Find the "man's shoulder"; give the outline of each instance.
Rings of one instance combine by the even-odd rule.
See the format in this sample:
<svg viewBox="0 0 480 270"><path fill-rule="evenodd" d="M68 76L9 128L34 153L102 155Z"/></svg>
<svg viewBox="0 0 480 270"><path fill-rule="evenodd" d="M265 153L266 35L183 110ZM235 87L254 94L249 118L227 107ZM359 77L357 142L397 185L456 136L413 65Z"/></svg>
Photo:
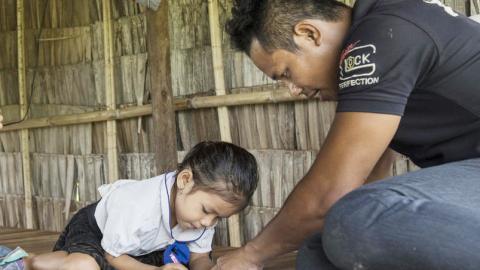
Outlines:
<svg viewBox="0 0 480 270"><path fill-rule="evenodd" d="M353 20L356 21L381 15L391 16L401 18L420 25L424 22L426 23L437 22L443 20L449 20L461 18L461 14L439 0L369 0L365 1L358 1L354 8L354 15Z"/></svg>

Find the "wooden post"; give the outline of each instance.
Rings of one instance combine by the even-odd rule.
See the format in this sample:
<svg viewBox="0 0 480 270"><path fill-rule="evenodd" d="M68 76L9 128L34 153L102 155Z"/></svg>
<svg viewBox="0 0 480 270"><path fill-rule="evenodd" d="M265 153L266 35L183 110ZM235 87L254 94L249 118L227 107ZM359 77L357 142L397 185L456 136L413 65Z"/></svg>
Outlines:
<svg viewBox="0 0 480 270"><path fill-rule="evenodd" d="M25 43L24 34L25 30L24 25L24 0L17 0L17 43L18 51L17 49L18 61L18 77L20 112L20 117L26 117L28 105L26 90L26 78L25 55ZM25 207L26 227L29 229L33 229L33 212L32 208L31 177L30 165L29 144L29 133L28 129L22 129L20 132L22 159L22 166L25 202Z"/></svg>
<svg viewBox="0 0 480 270"><path fill-rule="evenodd" d="M169 7L168 0L162 0L157 11L147 10L147 40L148 60L149 74L151 89L153 113L154 138L153 142L156 162L156 167L157 173L162 173L167 171L176 169L177 165L177 157L176 134L175 112L173 104L173 98L171 78L170 48L169 25Z"/></svg>
<svg viewBox="0 0 480 270"><path fill-rule="evenodd" d="M218 0L209 0L208 3L209 20L211 41L215 87L216 95L225 95L226 93L225 89L224 70L220 30L218 6ZM227 107L224 106L217 109L219 121L221 140L229 142L232 141L228 111ZM228 219L228 223L230 246L237 247L241 246L241 241L239 219L238 214L232 216Z"/></svg>
<svg viewBox="0 0 480 270"><path fill-rule="evenodd" d="M103 18L104 48L105 70L105 80L106 102L107 110L115 110L116 108L114 77L113 54L113 37L111 11L111 0L103 0ZM111 183L118 179L118 164L117 141L116 130L117 128L115 120L109 120L107 123L106 135L108 174L108 181Z"/></svg>

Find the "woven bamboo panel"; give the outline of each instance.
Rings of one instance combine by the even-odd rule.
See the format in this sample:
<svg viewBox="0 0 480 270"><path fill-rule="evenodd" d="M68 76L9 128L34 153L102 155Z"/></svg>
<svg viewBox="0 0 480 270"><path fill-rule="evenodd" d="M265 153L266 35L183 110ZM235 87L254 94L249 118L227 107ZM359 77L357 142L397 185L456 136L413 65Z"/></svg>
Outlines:
<svg viewBox="0 0 480 270"><path fill-rule="evenodd" d="M30 131L30 148L32 152L45 153L72 154L88 154L92 153L93 138L92 133L92 124L84 124L82 125L66 126L35 129ZM31 108L32 114L40 117L87 112L94 110L92 108L83 106L51 105L37 105L33 104Z"/></svg>
<svg viewBox="0 0 480 270"><path fill-rule="evenodd" d="M120 170L120 177L127 179L135 179L139 180L143 179L147 179L155 176L155 160L153 154L139 153L132 153L128 154L121 155L119 164Z"/></svg>
<svg viewBox="0 0 480 270"><path fill-rule="evenodd" d="M16 0L2 0L4 1L0 1L0 32L13 31L16 29Z"/></svg>
<svg viewBox="0 0 480 270"><path fill-rule="evenodd" d="M117 143L118 148L121 153L148 153L152 152L153 128L153 124L152 117L148 116L148 117L137 118L118 121L117 126Z"/></svg>
<svg viewBox="0 0 480 270"><path fill-rule="evenodd" d="M297 149L302 150L306 150L310 149L315 150L319 150L327 135L334 118L335 113L336 103L334 102L306 101L306 102L295 103L295 118L296 124L295 129Z"/></svg>
<svg viewBox="0 0 480 270"><path fill-rule="evenodd" d="M16 53L17 49L17 33L13 31L7 32L0 32L0 40L3 42L0 42L0 52L2 56L0 59L0 71L3 71L5 69L13 69L17 67L17 57Z"/></svg>
<svg viewBox="0 0 480 270"><path fill-rule="evenodd" d="M201 110L197 110L194 112L187 111L177 113L177 128L178 132L177 134L179 142L179 146L181 150L187 150L191 148L196 144L201 141L206 140L220 140L220 133L218 125L218 118L217 114L216 109L203 109Z"/></svg>
<svg viewBox="0 0 480 270"><path fill-rule="evenodd" d="M254 238L268 223L278 212L280 208L274 208L260 207L250 206L243 212L241 216L242 227L243 241Z"/></svg>
<svg viewBox="0 0 480 270"><path fill-rule="evenodd" d="M0 133L0 152L20 152L20 138L19 131L13 131L15 132ZM16 121L20 119L19 114L18 106L12 105L14 106L6 106L2 107L2 114L5 119L9 119L11 121Z"/></svg>
<svg viewBox="0 0 480 270"><path fill-rule="evenodd" d="M251 152L256 156L259 167L259 171L260 181L256 191L253 195L251 205L255 206L270 207L281 207L286 198L296 184L303 176L307 171L315 158L317 152L311 151L295 151L273 150L256 150Z"/></svg>
<svg viewBox="0 0 480 270"><path fill-rule="evenodd" d="M63 28L85 26L102 20L102 0L77 0L73 1L69 0L25 0L25 10L26 28L38 29L42 25L46 28ZM112 3L112 14L115 19L123 17L138 15L141 11L140 7L133 1L115 0ZM15 11L15 0L4 0L8 2L13 2L12 13ZM44 16L43 25L41 23Z"/></svg>
<svg viewBox="0 0 480 270"><path fill-rule="evenodd" d="M21 181L23 174L21 164L21 157L20 153L0 153L0 180L1 178L0 187L0 193L7 194L15 194L20 195L24 193L23 184Z"/></svg>
<svg viewBox="0 0 480 270"><path fill-rule="evenodd" d="M97 88L96 77L94 73L95 70L90 63L86 64L81 64L57 66L40 68L36 69L35 74L34 93L32 102L35 104L51 104L64 105L87 106L94 106L105 102L98 96L97 92L101 92L101 89ZM34 74L31 69L27 78L27 85L31 87Z"/></svg>
<svg viewBox="0 0 480 270"><path fill-rule="evenodd" d="M18 88L18 75L16 70L10 69L5 70L0 70L0 106L19 104L19 94L17 90Z"/></svg>
<svg viewBox="0 0 480 270"><path fill-rule="evenodd" d="M25 219L24 210L25 200L23 195L9 194L0 194L0 227L24 228L26 224L25 223Z"/></svg>
<svg viewBox="0 0 480 270"><path fill-rule="evenodd" d="M19 152L20 150L20 132L16 131L18 132L12 132L0 134L0 150L7 153L14 152Z"/></svg>

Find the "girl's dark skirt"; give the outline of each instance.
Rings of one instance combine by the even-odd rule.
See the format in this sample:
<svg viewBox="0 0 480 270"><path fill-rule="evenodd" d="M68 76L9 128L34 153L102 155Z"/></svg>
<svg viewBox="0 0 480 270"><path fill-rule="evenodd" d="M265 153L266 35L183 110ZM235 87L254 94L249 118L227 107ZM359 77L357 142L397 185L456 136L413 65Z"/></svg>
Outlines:
<svg viewBox="0 0 480 270"><path fill-rule="evenodd" d="M96 222L94 215L97 203L94 203L79 210L72 218L62 233L54 246L53 251L64 251L69 254L74 253L80 253L89 255L95 259L101 270L115 270L115 268L109 264L105 258L105 252L101 245L102 234ZM139 257L130 256L143 263L156 266L163 266L163 250L159 250Z"/></svg>

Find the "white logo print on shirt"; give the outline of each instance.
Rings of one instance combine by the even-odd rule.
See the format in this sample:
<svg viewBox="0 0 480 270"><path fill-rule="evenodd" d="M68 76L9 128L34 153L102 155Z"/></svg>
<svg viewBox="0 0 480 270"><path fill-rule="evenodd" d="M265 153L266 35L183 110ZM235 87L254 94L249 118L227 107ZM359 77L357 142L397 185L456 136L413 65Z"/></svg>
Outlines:
<svg viewBox="0 0 480 270"><path fill-rule="evenodd" d="M424 2L428 4L432 4L437 5L441 7L445 10L445 12L454 17L457 17L458 15L452 8L445 5L441 2L438 0L423 0Z"/></svg>
<svg viewBox="0 0 480 270"><path fill-rule="evenodd" d="M339 88L342 89L349 87L375 84L379 82L379 76L373 76L376 70L376 64L372 59L376 53L376 46L372 44L359 45L360 40L347 46L343 51L340 58L339 73L339 77L340 81Z"/></svg>

